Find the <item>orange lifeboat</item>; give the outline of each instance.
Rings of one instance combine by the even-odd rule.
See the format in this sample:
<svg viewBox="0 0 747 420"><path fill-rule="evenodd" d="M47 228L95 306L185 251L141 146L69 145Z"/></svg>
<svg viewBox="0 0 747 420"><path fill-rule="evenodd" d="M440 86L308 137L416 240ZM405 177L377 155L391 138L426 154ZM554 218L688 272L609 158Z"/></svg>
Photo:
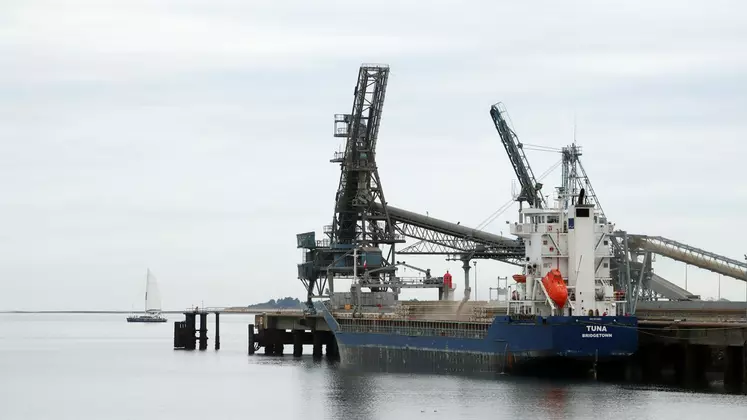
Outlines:
<svg viewBox="0 0 747 420"><path fill-rule="evenodd" d="M525 283L526 281L526 276L522 274L516 274L511 277L518 283Z"/></svg>
<svg viewBox="0 0 747 420"><path fill-rule="evenodd" d="M551 300L556 304L558 308L562 308L568 300L568 291L561 274L558 269L553 269L541 280Z"/></svg>

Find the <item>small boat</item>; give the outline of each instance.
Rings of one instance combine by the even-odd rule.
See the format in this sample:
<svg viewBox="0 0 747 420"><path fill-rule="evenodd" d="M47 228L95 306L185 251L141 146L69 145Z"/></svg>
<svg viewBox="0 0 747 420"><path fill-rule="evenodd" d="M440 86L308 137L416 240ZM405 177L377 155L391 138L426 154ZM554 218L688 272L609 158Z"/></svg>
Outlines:
<svg viewBox="0 0 747 420"><path fill-rule="evenodd" d="M161 304L160 295L156 279L148 268L146 276L145 307L145 312L141 315L132 315L127 318L127 322L152 323L160 323L169 321L161 315Z"/></svg>
<svg viewBox="0 0 747 420"><path fill-rule="evenodd" d="M558 308L563 308L567 301L568 295L567 285L565 284L560 271L556 268L549 271L545 277L541 280L547 294Z"/></svg>
<svg viewBox="0 0 747 420"><path fill-rule="evenodd" d="M526 275L522 274L515 274L511 277L518 283L526 283Z"/></svg>

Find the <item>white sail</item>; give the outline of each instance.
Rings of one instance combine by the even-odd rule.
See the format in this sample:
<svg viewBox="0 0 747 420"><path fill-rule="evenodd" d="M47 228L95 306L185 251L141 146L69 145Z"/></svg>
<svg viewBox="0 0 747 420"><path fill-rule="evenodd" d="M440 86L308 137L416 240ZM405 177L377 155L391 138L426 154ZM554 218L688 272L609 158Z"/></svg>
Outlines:
<svg viewBox="0 0 747 420"><path fill-rule="evenodd" d="M147 275L146 287L145 302L145 312L161 312L161 299L160 294L155 276L154 277L148 268Z"/></svg>

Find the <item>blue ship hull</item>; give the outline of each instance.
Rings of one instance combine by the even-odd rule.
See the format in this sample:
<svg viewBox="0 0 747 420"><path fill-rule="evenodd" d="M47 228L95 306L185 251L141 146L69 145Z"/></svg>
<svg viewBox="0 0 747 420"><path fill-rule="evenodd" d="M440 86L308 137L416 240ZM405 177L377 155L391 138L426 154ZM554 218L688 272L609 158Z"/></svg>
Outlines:
<svg viewBox="0 0 747 420"><path fill-rule="evenodd" d="M479 374L521 373L564 374L587 372L597 363L624 360L635 352L638 346L637 317L620 317L556 316L519 319L508 316L497 316L491 324L477 323L458 323L458 328L435 321L388 321L349 319L337 321L328 311L324 315L336 338L341 365L368 368L383 371L398 371Z"/></svg>

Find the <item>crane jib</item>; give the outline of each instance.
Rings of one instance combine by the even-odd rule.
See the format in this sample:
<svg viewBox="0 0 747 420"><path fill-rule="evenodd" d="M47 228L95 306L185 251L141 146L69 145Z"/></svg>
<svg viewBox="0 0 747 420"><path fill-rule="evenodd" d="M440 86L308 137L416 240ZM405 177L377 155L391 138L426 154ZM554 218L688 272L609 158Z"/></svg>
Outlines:
<svg viewBox="0 0 747 420"><path fill-rule="evenodd" d="M530 165L523 151L522 145L514 131L509 126L503 115L507 111L499 109L499 103L491 107L490 113L505 149L521 186L521 193L517 200L522 201L527 201L532 207L543 208L547 206L546 202L540 192L541 185L536 180Z"/></svg>

